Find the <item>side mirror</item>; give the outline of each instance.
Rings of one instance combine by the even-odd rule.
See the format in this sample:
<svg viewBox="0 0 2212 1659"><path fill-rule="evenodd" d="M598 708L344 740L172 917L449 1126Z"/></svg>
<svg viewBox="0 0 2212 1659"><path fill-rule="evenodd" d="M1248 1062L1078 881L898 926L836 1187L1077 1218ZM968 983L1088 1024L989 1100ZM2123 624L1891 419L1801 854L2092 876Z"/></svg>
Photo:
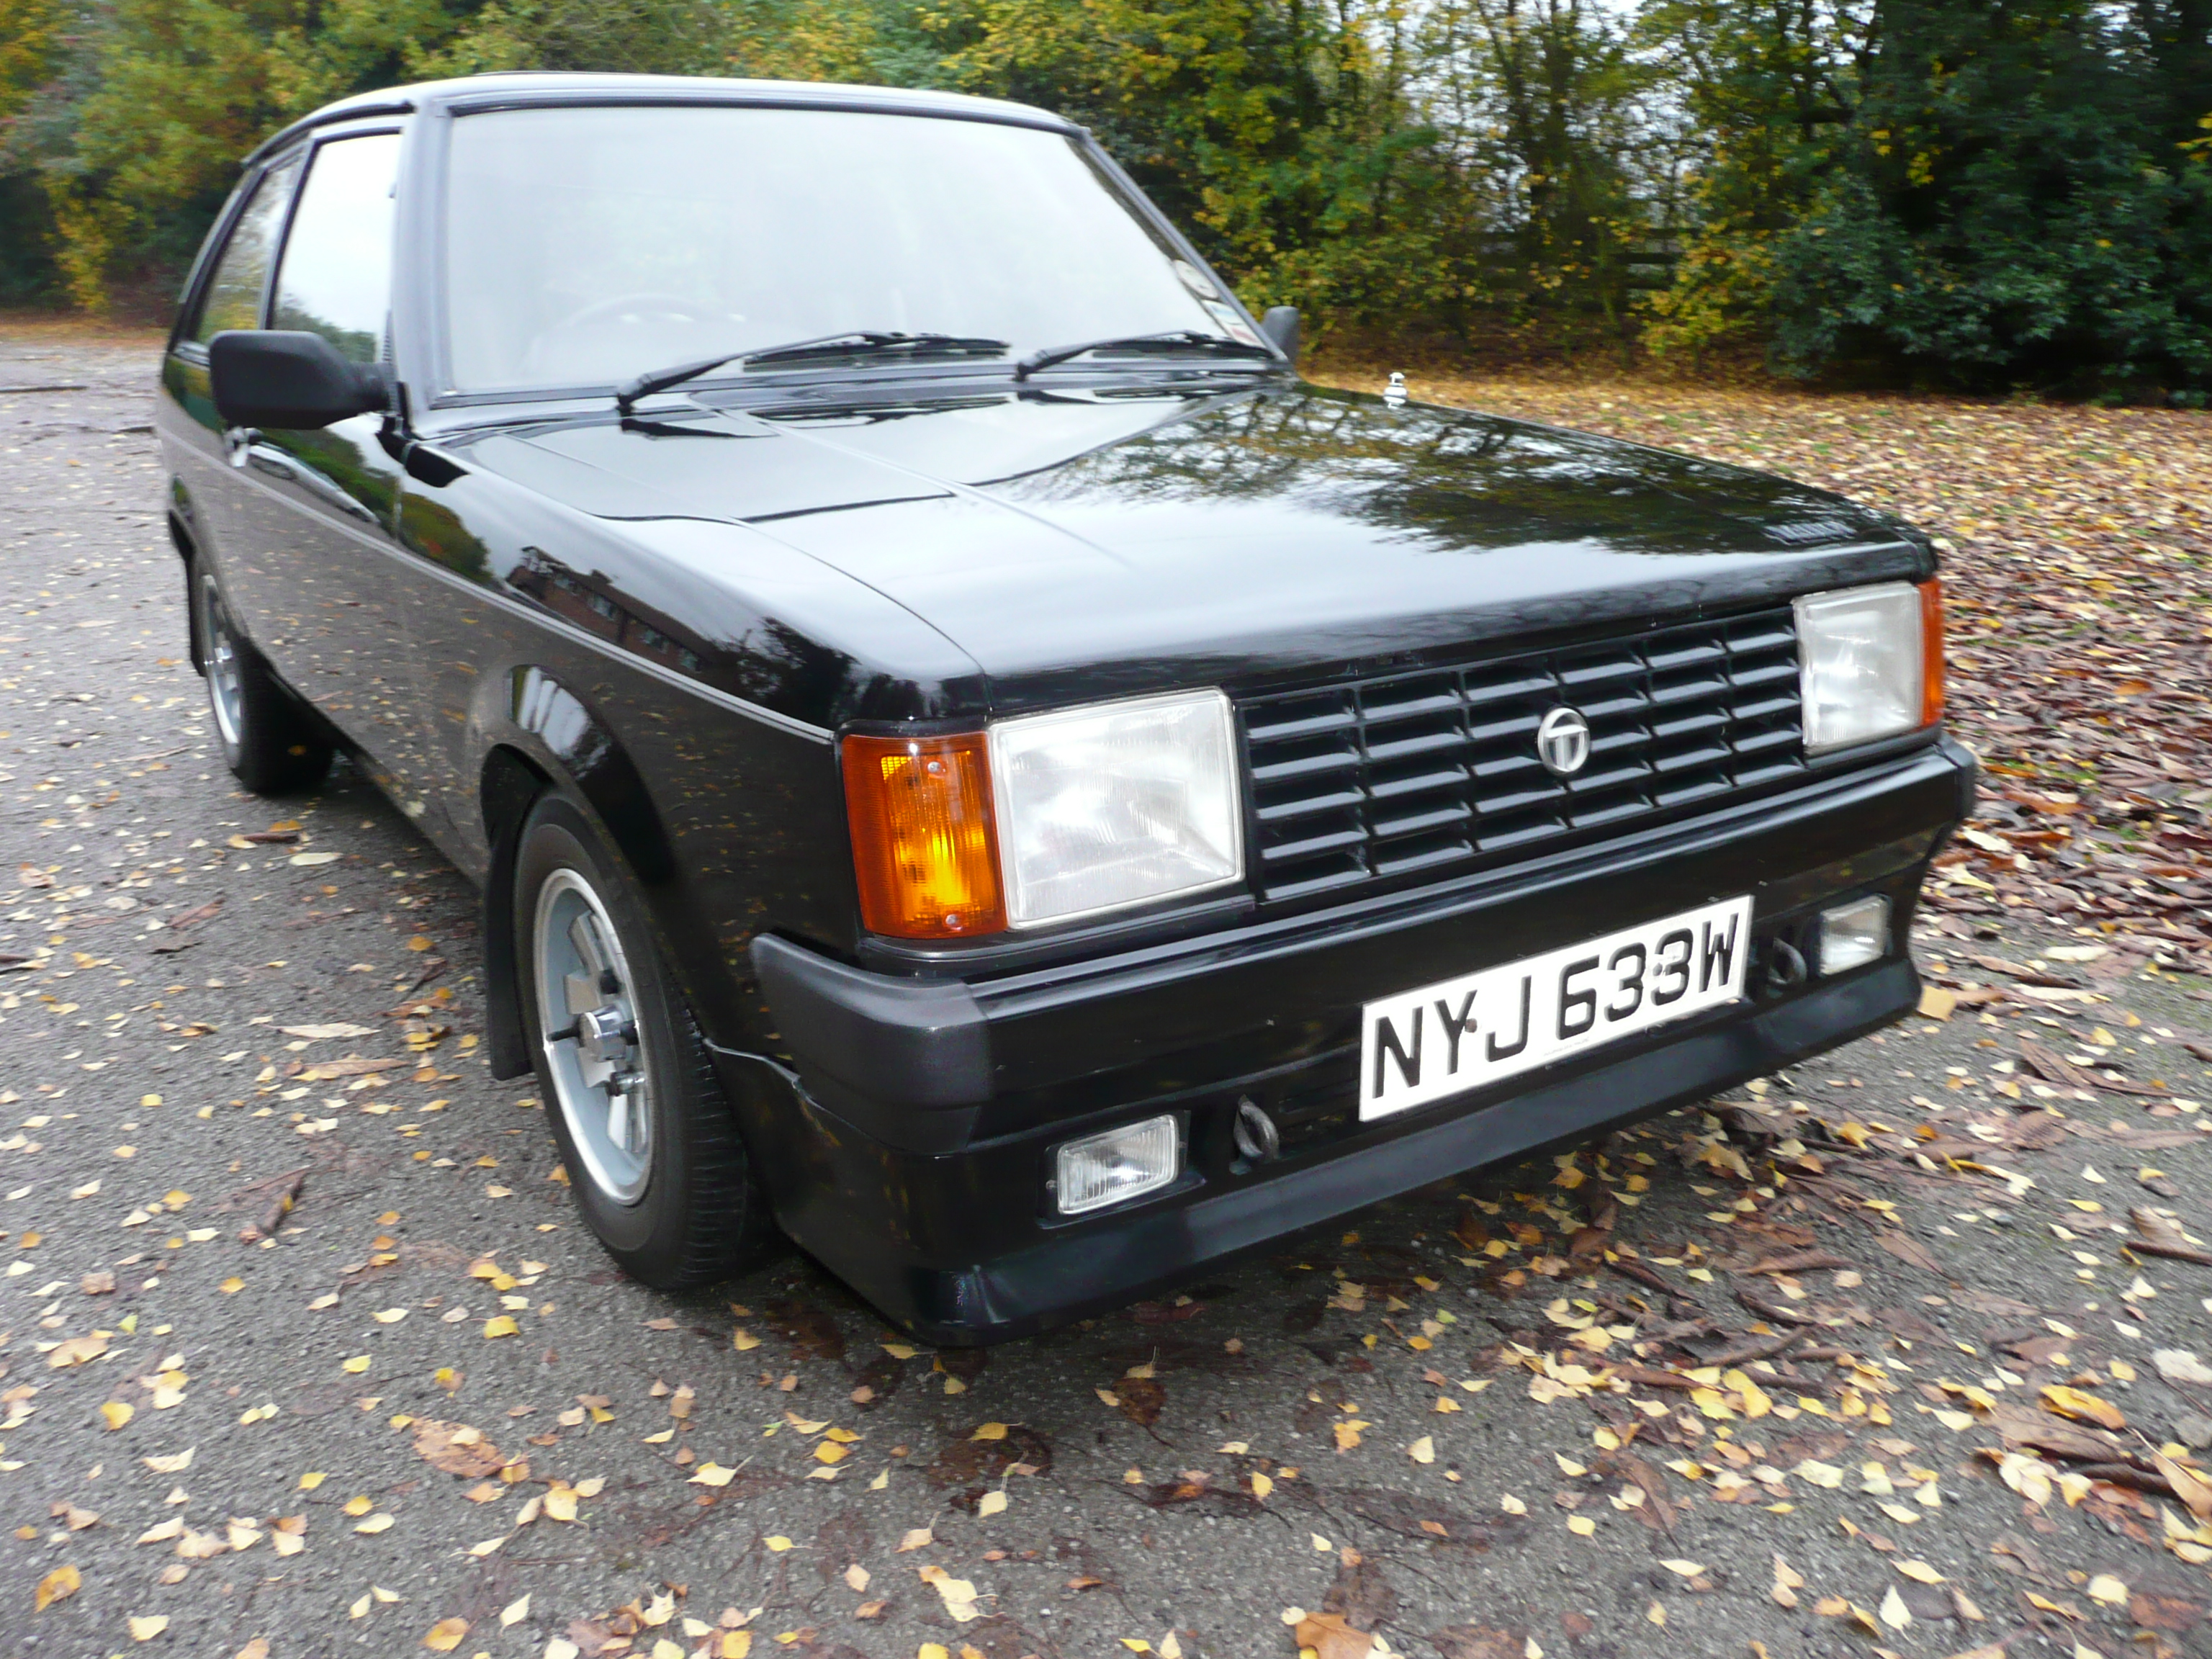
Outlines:
<svg viewBox="0 0 2212 1659"><path fill-rule="evenodd" d="M1261 331L1264 337L1286 356L1295 367L1298 357L1300 346L1300 313L1296 307L1279 306L1268 309L1261 319Z"/></svg>
<svg viewBox="0 0 2212 1659"><path fill-rule="evenodd" d="M380 368L349 362L321 334L300 331L228 331L216 333L208 344L212 398L223 421L230 426L298 429L320 428L360 414L383 411L392 408L391 389Z"/></svg>

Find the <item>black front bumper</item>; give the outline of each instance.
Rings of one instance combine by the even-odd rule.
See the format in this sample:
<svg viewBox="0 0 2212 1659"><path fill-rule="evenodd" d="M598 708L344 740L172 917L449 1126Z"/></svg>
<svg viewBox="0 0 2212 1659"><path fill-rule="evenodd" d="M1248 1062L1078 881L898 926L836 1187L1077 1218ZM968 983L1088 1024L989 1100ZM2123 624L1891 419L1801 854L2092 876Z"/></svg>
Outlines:
<svg viewBox="0 0 2212 1659"><path fill-rule="evenodd" d="M1700 1099L1879 1028L1914 1007L1919 982L1904 946L1926 863L1972 805L1973 760L1948 739L1806 787L1606 844L1451 884L986 981L902 980L854 969L777 939L756 939L752 962L796 1073L721 1051L732 1085L781 1097L756 1139L785 1229L892 1319L939 1343L975 1343L1022 1334L1146 1294L1283 1237L1429 1182ZM1753 994L1747 1000L1472 1093L1367 1124L1357 1120L1352 1074L1364 1001L1747 891L1754 898ZM1065 1139L1168 1111L1185 1127L1185 1173L1166 1191L1080 1218L1054 1215L1046 1188L1054 1148ZM1892 900L1893 953L1832 981L1776 986L1764 970L1820 908L1869 892ZM1234 1145L1233 1113L1249 1097L1284 1126L1281 1156L1255 1164Z"/></svg>

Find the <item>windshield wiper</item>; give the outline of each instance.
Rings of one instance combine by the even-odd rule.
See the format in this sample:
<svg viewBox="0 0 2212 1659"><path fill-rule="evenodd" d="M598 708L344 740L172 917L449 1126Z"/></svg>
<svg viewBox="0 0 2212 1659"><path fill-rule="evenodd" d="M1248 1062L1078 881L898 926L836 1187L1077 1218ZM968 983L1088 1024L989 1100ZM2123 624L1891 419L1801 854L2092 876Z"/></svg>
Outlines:
<svg viewBox="0 0 2212 1659"><path fill-rule="evenodd" d="M1271 359L1276 355L1271 348L1190 329L1152 334L1097 340L1040 351L1021 360L1015 369L1015 380L1025 380L1039 370L1091 352L1109 349L1148 355L1170 355L1177 351L1199 350L1239 356Z"/></svg>
<svg viewBox="0 0 2212 1659"><path fill-rule="evenodd" d="M898 354L911 357L924 356L996 356L1010 349L1007 341L928 332L853 331L707 359L653 371L631 380L615 390L617 409L627 417L639 399L684 383L732 361L749 369L766 364L791 364L821 359Z"/></svg>

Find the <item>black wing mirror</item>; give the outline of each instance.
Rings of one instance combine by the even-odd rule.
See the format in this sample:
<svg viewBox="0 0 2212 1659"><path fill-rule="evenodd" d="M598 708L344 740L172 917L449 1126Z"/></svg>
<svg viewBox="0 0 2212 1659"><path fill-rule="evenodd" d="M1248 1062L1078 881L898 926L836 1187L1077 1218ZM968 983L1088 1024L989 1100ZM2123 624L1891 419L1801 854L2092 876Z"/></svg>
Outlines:
<svg viewBox="0 0 2212 1659"><path fill-rule="evenodd" d="M228 425L289 429L319 428L358 415L388 410L392 402L390 386L380 368L349 362L320 334L300 331L228 331L215 334L208 347L212 396L220 416Z"/></svg>
<svg viewBox="0 0 2212 1659"><path fill-rule="evenodd" d="M1268 308L1261 321L1261 332L1295 365L1298 357L1300 347L1300 313L1296 307L1280 306Z"/></svg>

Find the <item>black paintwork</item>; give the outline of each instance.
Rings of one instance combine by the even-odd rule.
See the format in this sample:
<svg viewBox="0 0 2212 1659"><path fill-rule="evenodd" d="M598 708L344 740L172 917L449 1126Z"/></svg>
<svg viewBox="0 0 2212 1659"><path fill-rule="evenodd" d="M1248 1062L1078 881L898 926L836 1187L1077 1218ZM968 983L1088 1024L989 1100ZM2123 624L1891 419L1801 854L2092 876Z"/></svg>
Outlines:
<svg viewBox="0 0 2212 1659"><path fill-rule="evenodd" d="M925 946L868 937L859 924L834 744L840 731L963 728L1013 712L1194 685L1245 694L1723 615L1828 587L1934 573L1924 538L1820 491L1690 458L1488 416L1310 386L1278 363L1074 362L1017 383L1007 361L848 362L710 378L618 414L608 395L441 398L431 253L444 129L454 108L615 100L831 104L1060 127L1041 112L929 94L635 77L539 76L437 83L335 105L264 145L247 173L329 135L404 127L391 345L400 412L307 431L224 432L199 347L172 342L159 416L179 546L215 567L251 639L455 862L486 884L495 1064L526 1066L507 994L505 839L541 780L585 802L626 857L710 1042L784 1225L891 1315L949 1341L1028 1330L1455 1169L1704 1093L1844 1039L1910 1006L1914 977L1902 957L1759 1012L1729 1012L1527 1079L1513 1101L1455 1100L1365 1127L1347 1123L1349 1045L1364 1000L1735 892L1754 891L1762 940L1816 902L1855 890L1890 891L1904 928L1925 861L1964 811L1972 761L1930 732L1820 763L1787 790L1510 867L1329 904L1263 908L1248 892L1031 934ZM1186 1114L1194 1169L1177 1192L1073 1224L1047 1219L1042 1183L1049 1147L1071 1132L1164 1109ZM1243 1170L1224 1127L1243 1093L1273 1101L1301 1127L1282 1164ZM881 1056L826 1058L874 1034Z"/></svg>

